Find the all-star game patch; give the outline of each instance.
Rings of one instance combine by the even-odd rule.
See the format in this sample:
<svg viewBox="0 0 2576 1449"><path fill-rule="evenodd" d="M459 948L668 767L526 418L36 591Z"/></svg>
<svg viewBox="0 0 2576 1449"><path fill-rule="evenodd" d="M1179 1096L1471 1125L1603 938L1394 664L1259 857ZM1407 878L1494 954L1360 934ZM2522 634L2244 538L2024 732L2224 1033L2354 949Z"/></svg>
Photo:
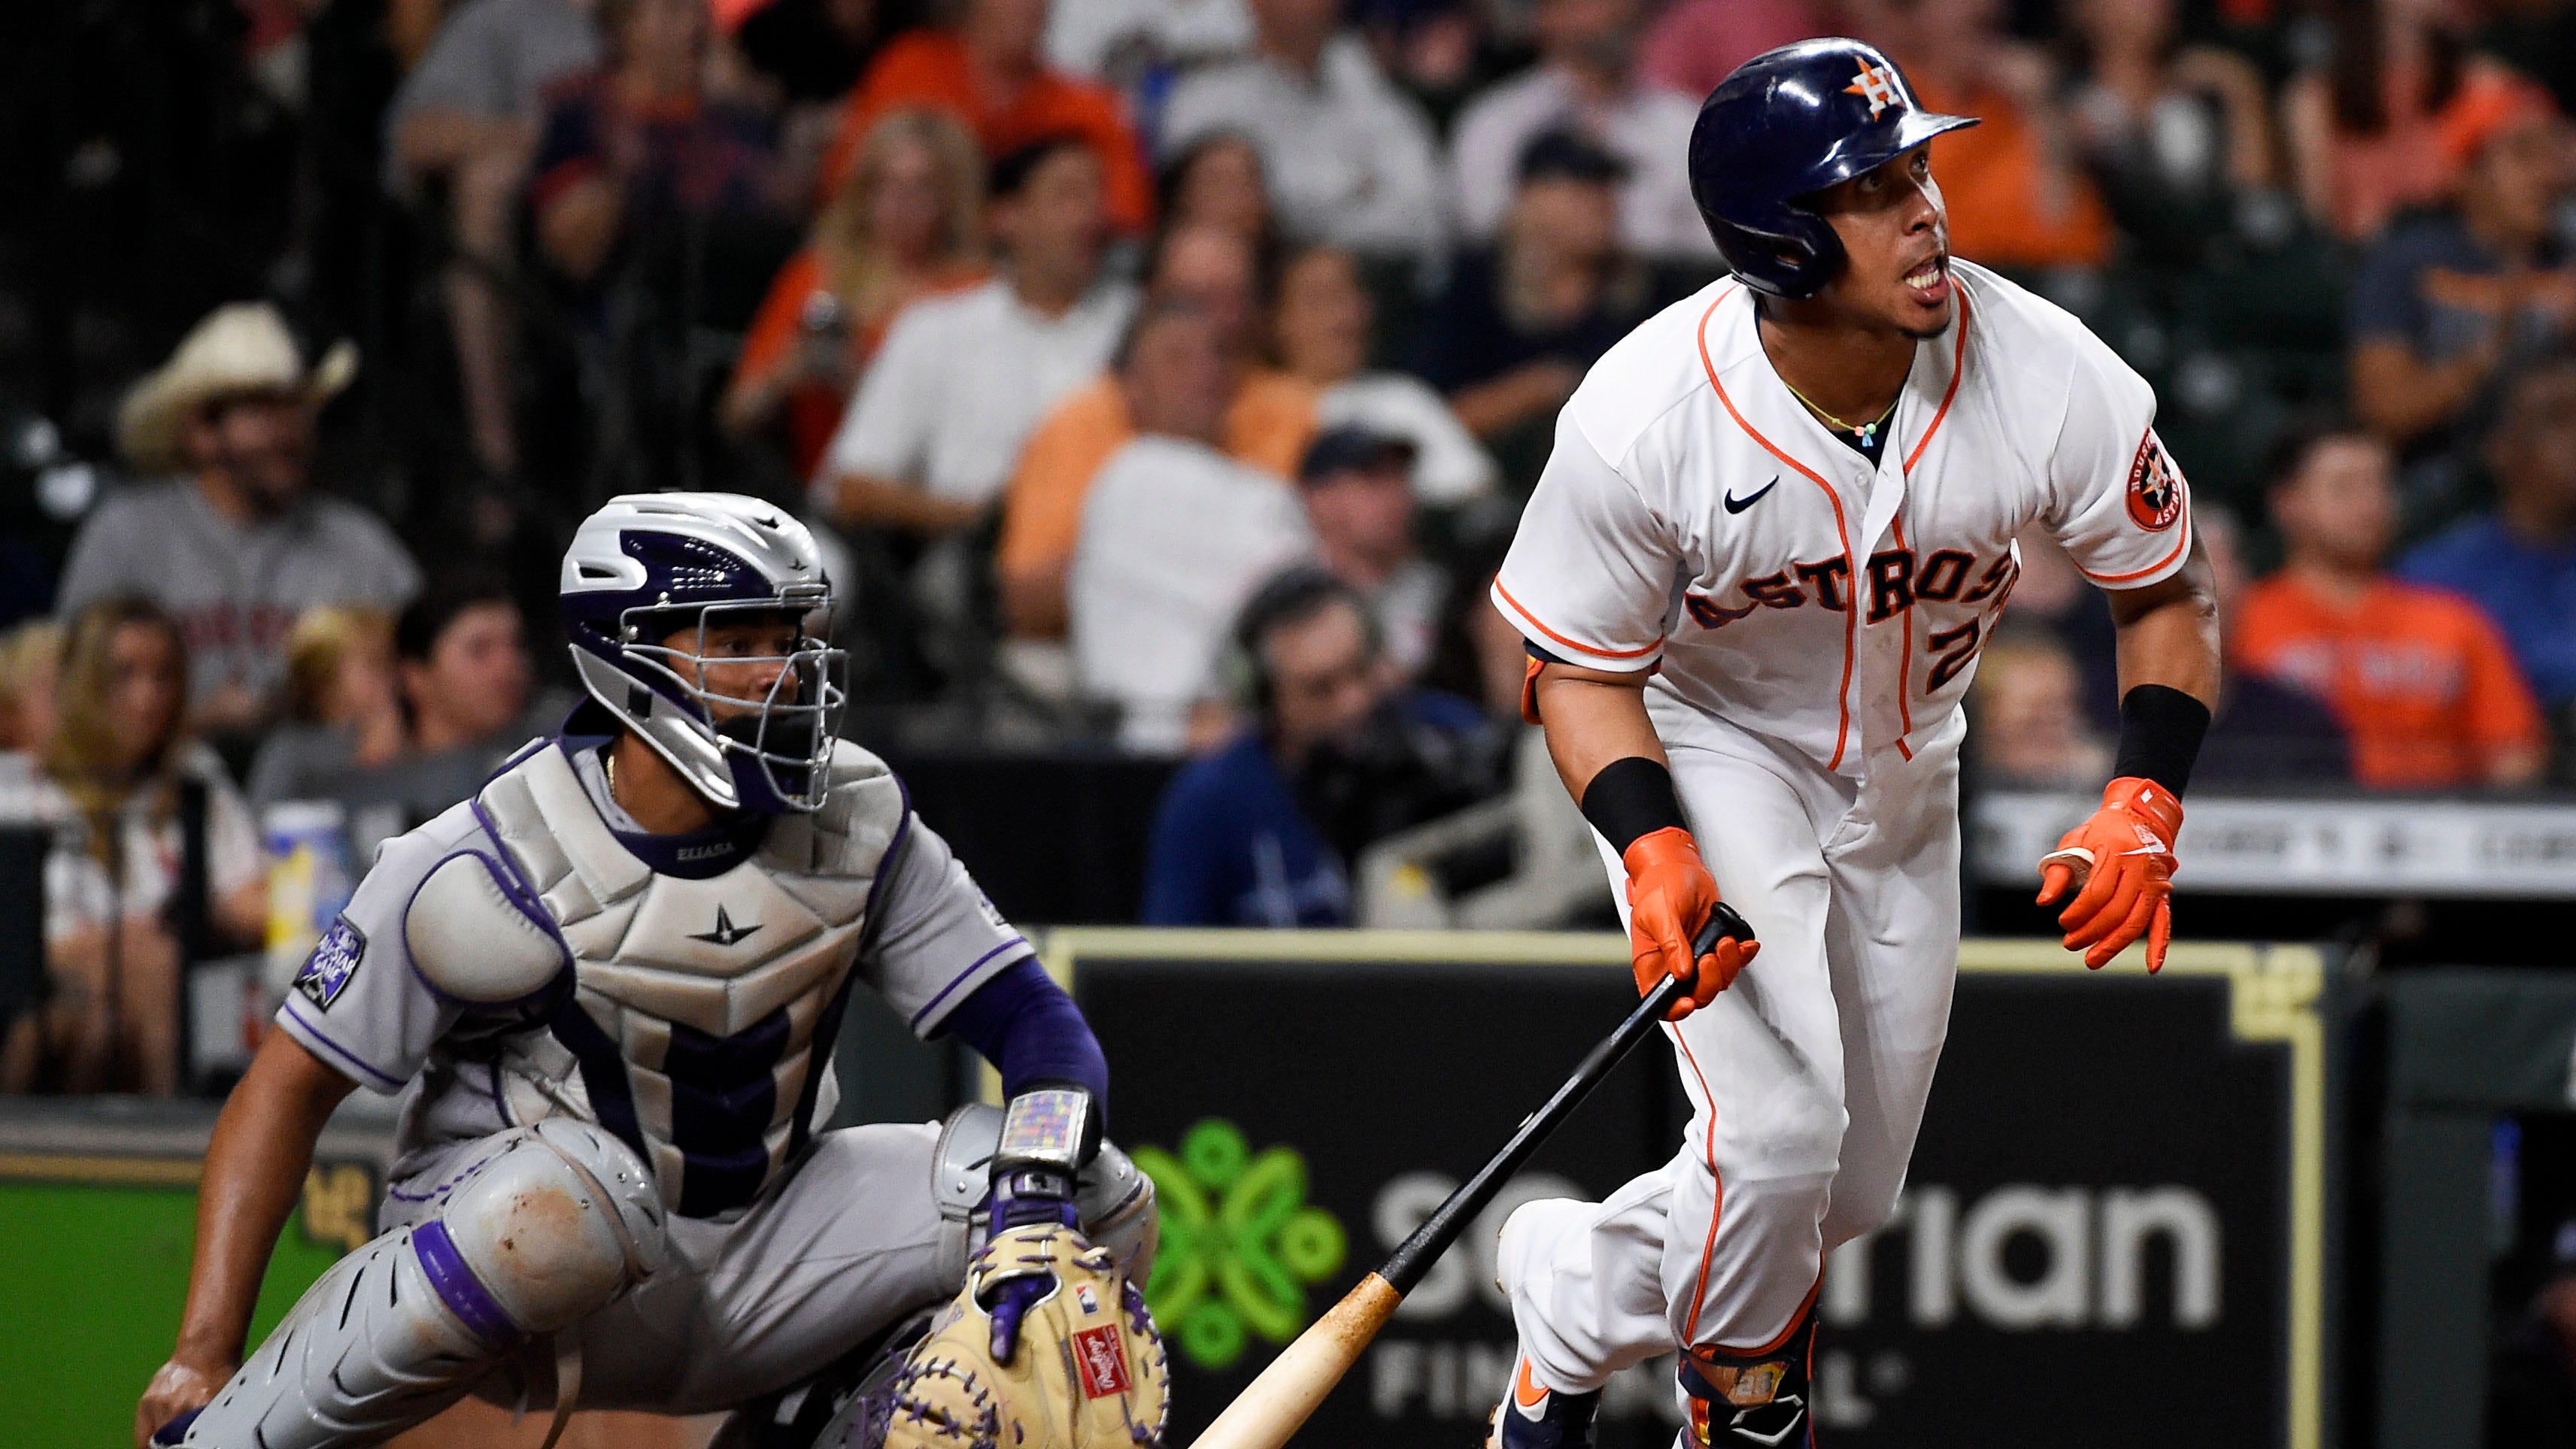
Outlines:
<svg viewBox="0 0 2576 1449"><path fill-rule="evenodd" d="M320 1009L327 1010L345 987L360 963L366 944L364 934L342 915L319 940L310 956L293 981L294 989Z"/></svg>
<svg viewBox="0 0 2576 1449"><path fill-rule="evenodd" d="M2133 521L2148 531L2162 531L2171 527L2182 515L2185 494L2183 478L2168 456L2151 428L2143 437L2128 477L2126 504Z"/></svg>

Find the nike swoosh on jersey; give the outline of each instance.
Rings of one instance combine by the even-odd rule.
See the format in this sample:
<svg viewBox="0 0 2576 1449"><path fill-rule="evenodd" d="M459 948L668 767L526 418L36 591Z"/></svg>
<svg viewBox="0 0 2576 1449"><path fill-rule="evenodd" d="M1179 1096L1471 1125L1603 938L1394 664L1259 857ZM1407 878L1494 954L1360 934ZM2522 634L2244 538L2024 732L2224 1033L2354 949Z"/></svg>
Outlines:
<svg viewBox="0 0 2576 1449"><path fill-rule="evenodd" d="M1749 496L1739 499L1730 491L1724 495L1723 500L1725 511L1730 514L1740 513L1759 501L1778 484L1779 479L1776 474L1773 479L1762 488Z"/></svg>

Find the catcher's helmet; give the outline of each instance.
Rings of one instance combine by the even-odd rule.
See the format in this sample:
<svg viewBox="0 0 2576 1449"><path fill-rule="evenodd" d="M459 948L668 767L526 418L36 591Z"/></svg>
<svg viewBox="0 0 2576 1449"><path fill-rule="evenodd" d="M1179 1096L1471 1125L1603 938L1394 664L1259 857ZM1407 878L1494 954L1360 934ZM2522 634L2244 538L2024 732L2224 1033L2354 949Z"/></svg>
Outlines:
<svg viewBox="0 0 2576 1449"><path fill-rule="evenodd" d="M830 612L833 591L807 526L782 510L753 498L717 493L666 493L616 496L580 524L561 566L559 599L575 668L588 694L676 769L701 796L719 807L775 814L819 809L830 787L829 765L843 709L842 652L815 635ZM733 620L783 616L797 620L800 635L788 654L770 659L728 656L725 664L778 664L777 678L761 699L714 694L703 682L708 628ZM696 643L680 648L664 641L694 626Z"/></svg>
<svg viewBox="0 0 2576 1449"><path fill-rule="evenodd" d="M1705 100L1695 124L1688 157L1693 196L1722 255L1749 287L1789 299L1812 296L1826 285L1844 260L1839 239L1826 219L1801 203L1802 199L1882 165L1945 131L1977 124L1977 119L1923 111L1896 66L1879 50L1857 40L1827 37L1764 52L1735 69Z"/></svg>

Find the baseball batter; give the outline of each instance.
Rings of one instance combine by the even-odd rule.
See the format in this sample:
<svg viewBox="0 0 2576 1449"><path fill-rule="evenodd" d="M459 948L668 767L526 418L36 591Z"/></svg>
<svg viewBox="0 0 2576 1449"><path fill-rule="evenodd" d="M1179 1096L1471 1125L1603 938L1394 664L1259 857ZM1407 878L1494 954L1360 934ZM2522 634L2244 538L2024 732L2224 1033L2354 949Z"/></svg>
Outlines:
<svg viewBox="0 0 2576 1449"><path fill-rule="evenodd" d="M808 632L832 600L812 535L769 504L724 494L619 497L581 524L561 569L562 610L588 699L558 735L531 743L468 801L388 845L306 965L216 1129L205 1167L191 1285L177 1349L138 1405L136 1438L220 1449L308 1449L379 1442L470 1392L517 1404L591 1405L706 1413L797 1384L931 1304L975 1286L938 1326L939 1370L889 1387L865 1444L943 1444L949 1401L1014 1413L993 1365L1074 1363L1047 1334L1080 1334L1085 1392L1027 1409L1059 1427L1012 1439L1037 1446L1157 1442L1161 1362L1139 1300L1122 1296L1112 1263L1151 1244L1151 1187L1100 1135L1107 1069L1091 1031L876 758L838 739L838 654ZM246 1362L239 1356L265 1264L332 1107L358 1085L407 1096L379 1237L329 1271ZM821 1132L836 1099L830 1054L850 990L864 982L926 1035L954 1034L998 1066L1010 1103L1002 1114Z"/></svg>
<svg viewBox="0 0 2576 1449"><path fill-rule="evenodd" d="M2042 902L2063 904L2064 943L2096 967L2143 937L2151 968L2164 954L2181 796L2219 677L2215 610L2183 480L2154 433L2151 388L2071 316L1990 272L1954 259L1926 142L1974 120L1924 113L1885 56L1851 40L1814 40L1749 60L1708 97L1690 144L1694 194L1735 275L1649 320L1598 362L1560 414L1553 452L1491 595L1533 654L1526 699L1623 892L1640 989L1671 972L1694 983L1669 1032L1694 1119L1673 1161L1600 1202L1537 1201L1507 1221L1497 1258L1519 1329L1520 1359L1492 1439L1510 1449L1589 1445L1597 1393L1615 1370L1678 1347L1692 1444L1810 1444L1807 1373L1820 1268L1830 1249L1884 1222L1895 1204L1947 1025L1958 941L1960 701L2018 574L2017 533L2043 529L2111 598L2123 695L2119 765L2099 811L2044 862ZM1695 959L1688 944L1722 893L1760 938Z"/></svg>

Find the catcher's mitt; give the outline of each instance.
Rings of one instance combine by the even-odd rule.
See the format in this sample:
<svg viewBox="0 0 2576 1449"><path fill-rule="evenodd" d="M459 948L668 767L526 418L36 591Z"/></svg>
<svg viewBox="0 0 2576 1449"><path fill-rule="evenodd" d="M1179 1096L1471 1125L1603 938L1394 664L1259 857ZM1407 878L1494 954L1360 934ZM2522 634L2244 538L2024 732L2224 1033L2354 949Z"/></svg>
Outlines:
<svg viewBox="0 0 2576 1449"><path fill-rule="evenodd" d="M1169 1376L1163 1344L1137 1289L1125 1279L1107 1248L1091 1246L1070 1229L1045 1223L1005 1231L994 1238L971 1264L965 1289L936 1319L879 1406L884 1449L1160 1449L1168 1406ZM1032 1275L1052 1277L1055 1290L1026 1311L1010 1362L997 1364L991 1353L992 1322L986 1304L1004 1282Z"/></svg>

